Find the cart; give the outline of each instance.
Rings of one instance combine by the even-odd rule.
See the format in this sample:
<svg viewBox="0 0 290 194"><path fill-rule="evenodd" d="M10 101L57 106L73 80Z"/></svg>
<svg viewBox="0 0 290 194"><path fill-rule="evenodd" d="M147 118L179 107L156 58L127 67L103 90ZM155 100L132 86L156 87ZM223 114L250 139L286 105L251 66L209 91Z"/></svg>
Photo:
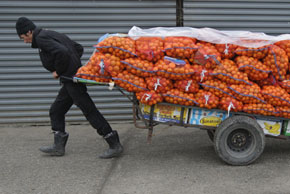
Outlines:
<svg viewBox="0 0 290 194"><path fill-rule="evenodd" d="M246 165L250 164L260 157L265 147L265 137L271 137L286 140L290 139L290 132L289 119L271 116L265 116L253 114L249 114L242 112L229 112L218 109L208 109L191 106L185 106L167 103L160 103L151 106L140 104L135 95L129 95L125 93L119 87L115 87L133 103L133 119L134 123L137 128L148 129L148 135L147 139L149 143L151 142L154 126L160 124L199 128L207 131L208 136L213 143L217 155L225 162L231 165ZM87 80L75 77L72 81L88 84L96 84L107 85L112 88L112 84L96 82L97 81ZM173 114L162 114L162 107L168 108L175 113Z"/></svg>

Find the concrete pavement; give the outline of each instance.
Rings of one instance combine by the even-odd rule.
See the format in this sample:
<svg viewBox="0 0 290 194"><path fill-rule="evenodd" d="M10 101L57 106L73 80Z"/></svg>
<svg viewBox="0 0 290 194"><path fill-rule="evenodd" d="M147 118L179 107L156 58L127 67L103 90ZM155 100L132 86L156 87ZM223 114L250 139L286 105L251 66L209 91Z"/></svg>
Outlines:
<svg viewBox="0 0 290 194"><path fill-rule="evenodd" d="M191 128L173 127L162 125L155 127L153 139L151 144L146 144L147 130L136 129L133 124L112 124L113 129L118 129L125 151L121 158L105 160L97 158L97 155L107 148L106 144L89 125L73 125L67 126L67 130L70 134L65 157L50 157L38 152L38 147L51 143L53 136L50 132L49 126L40 126L36 127L28 126L1 126L0 133L0 194L7 194L141 194L233 194L251 193L260 194L290 194L290 141L267 139L265 151L255 163L248 166L240 167L229 166L220 160L215 153L211 142L207 136L206 131Z"/></svg>

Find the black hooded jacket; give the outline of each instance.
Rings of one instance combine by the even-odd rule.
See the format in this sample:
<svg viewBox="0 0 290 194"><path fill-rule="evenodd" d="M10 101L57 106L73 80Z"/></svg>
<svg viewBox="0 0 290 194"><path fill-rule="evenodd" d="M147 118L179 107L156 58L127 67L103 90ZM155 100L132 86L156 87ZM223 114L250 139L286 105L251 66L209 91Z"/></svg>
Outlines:
<svg viewBox="0 0 290 194"><path fill-rule="evenodd" d="M36 28L33 33L32 45L30 46L33 48L38 48L41 61L43 65L48 71L52 72L56 71L56 73L60 76L73 77L71 76L75 75L79 67L81 67L81 61L80 59L83 53L83 47L79 44L72 40L67 36L63 34L53 31L37 28Z"/></svg>

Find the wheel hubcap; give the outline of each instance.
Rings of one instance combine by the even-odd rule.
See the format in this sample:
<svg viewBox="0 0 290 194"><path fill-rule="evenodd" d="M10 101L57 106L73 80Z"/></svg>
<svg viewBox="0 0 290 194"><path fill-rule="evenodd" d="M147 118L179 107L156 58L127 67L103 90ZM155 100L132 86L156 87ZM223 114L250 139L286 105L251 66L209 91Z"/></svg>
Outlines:
<svg viewBox="0 0 290 194"><path fill-rule="evenodd" d="M229 147L232 151L240 152L245 150L250 146L252 142L252 138L250 133L247 130L243 129L239 129L232 131L228 137L227 143Z"/></svg>

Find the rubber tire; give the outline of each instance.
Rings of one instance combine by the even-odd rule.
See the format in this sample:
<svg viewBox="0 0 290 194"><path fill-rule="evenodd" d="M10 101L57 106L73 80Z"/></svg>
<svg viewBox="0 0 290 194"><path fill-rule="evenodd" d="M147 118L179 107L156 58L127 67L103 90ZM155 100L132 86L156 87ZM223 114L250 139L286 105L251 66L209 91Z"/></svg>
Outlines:
<svg viewBox="0 0 290 194"><path fill-rule="evenodd" d="M213 142L214 142L214 138L215 130L207 130L207 132L209 139Z"/></svg>
<svg viewBox="0 0 290 194"><path fill-rule="evenodd" d="M214 141L214 147L217 154L223 161L231 165L242 166L250 164L256 160L262 153L264 149L265 145L265 136L263 130L259 124L253 119L247 116L232 116L223 121L217 128L215 132ZM246 130L251 136L251 142L247 148L241 152L232 150L228 144L228 138L232 132L238 129Z"/></svg>

